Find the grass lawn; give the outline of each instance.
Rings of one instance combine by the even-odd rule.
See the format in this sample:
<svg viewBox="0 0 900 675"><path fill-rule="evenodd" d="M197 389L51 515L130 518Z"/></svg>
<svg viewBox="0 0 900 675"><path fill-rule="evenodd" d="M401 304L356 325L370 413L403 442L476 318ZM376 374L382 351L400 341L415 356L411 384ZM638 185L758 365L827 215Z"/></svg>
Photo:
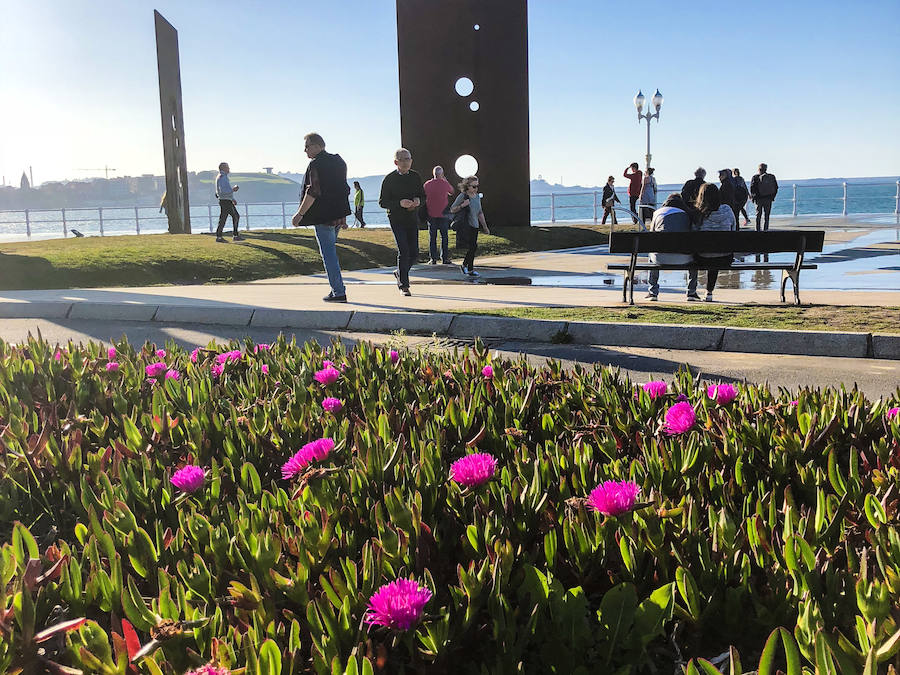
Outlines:
<svg viewBox="0 0 900 675"><path fill-rule="evenodd" d="M818 305L801 306L785 305L764 305L684 304L672 305L661 304L651 307L531 307L459 312L470 314L486 314L511 317L576 321L654 323L701 325L722 325L738 327L900 333L900 307L869 307Z"/></svg>
<svg viewBox="0 0 900 675"><path fill-rule="evenodd" d="M211 235L172 235L164 234L82 238L0 244L0 290L159 285L232 282L322 272L323 268L313 231L304 229L286 231L280 230L242 233L246 242L218 244ZM593 226L522 227L492 228L492 234L479 237L479 256L557 249L606 243L608 234ZM389 228L349 229L341 233L338 248L342 269L355 270L396 264L396 246ZM420 251L427 251L427 232L420 232Z"/></svg>

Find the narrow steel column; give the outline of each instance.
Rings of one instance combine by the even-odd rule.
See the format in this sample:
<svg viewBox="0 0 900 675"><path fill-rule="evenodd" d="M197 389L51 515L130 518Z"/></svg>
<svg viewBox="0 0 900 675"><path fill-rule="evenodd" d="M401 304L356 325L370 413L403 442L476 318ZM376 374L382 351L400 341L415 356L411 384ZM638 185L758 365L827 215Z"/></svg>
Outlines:
<svg viewBox="0 0 900 675"><path fill-rule="evenodd" d="M847 185L846 180L843 184L843 211L842 215L846 217L848 215L847 196Z"/></svg>
<svg viewBox="0 0 900 675"><path fill-rule="evenodd" d="M25 209L24 214L25 212L26 230L27 238L31 239L31 227L29 209Z"/></svg>
<svg viewBox="0 0 900 675"><path fill-rule="evenodd" d="M139 214L139 210L137 206L134 207L135 214L136 230L136 234L140 235Z"/></svg>
<svg viewBox="0 0 900 675"><path fill-rule="evenodd" d="M797 205L797 185L793 183L793 195L792 199L793 203L792 213L793 217L796 217L798 208Z"/></svg>
<svg viewBox="0 0 900 675"><path fill-rule="evenodd" d="M166 195L169 232L175 234L191 234L186 157L179 56L177 30L158 12L154 10L163 144L164 160L166 179Z"/></svg>
<svg viewBox="0 0 900 675"><path fill-rule="evenodd" d="M99 224L100 236L104 236L103 212L103 208L98 206Z"/></svg>
<svg viewBox="0 0 900 675"><path fill-rule="evenodd" d="M67 229L67 223L66 219L65 208L63 208L62 210L61 208L62 218L63 232L64 238L67 238L68 234Z"/></svg>

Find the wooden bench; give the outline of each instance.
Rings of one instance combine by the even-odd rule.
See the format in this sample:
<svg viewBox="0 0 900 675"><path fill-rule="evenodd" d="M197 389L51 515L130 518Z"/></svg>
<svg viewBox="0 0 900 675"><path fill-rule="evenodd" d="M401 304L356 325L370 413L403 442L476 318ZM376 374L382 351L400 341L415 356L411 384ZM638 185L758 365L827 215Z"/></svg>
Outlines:
<svg viewBox="0 0 900 675"><path fill-rule="evenodd" d="M634 277L636 270L782 270L781 301L785 303L785 289L788 278L793 284L795 303L799 305L799 275L801 270L818 268L815 264L804 263L804 255L808 252L822 252L824 243L824 231L780 230L776 231L744 231L730 232L708 231L678 232L613 232L610 237L610 254L630 254L630 263L611 263L606 267L610 270L624 270L623 301L633 304ZM730 265L722 265L693 262L681 264L655 264L648 262L638 262L638 255L652 252L685 254L734 252L742 254L796 253L793 262L740 262L736 260Z"/></svg>

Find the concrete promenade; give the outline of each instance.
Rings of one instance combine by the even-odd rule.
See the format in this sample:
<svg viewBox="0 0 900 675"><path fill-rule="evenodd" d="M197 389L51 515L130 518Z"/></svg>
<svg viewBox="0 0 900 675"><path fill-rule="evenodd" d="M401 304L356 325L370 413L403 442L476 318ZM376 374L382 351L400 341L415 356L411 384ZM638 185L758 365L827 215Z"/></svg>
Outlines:
<svg viewBox="0 0 900 675"><path fill-rule="evenodd" d="M621 276L606 272L606 264L624 258L607 254L603 246L578 249L518 254L483 259L477 266L482 275L475 283L463 276L457 266L416 265L411 274L412 298L399 294L390 267L344 273L349 303L337 305L321 300L329 290L324 275L285 277L238 284L23 291L0 291L0 318L15 317L112 321L125 320L188 324L381 332L402 331L453 336L511 337L545 343L562 331L580 344L742 351L772 350L764 336L775 337L781 353L900 359L900 337L808 331L764 331L723 327L645 326L464 316L459 312L509 307L572 306L622 306ZM820 268L801 274L801 298L804 303L900 308L900 244L892 227L873 227L851 221L837 223L830 219L825 252L809 256ZM778 277L723 272L715 294L716 303L779 304ZM685 302L684 273L663 273L661 302ZM818 221L805 221L801 226L816 228ZM634 298L642 303L640 286Z"/></svg>

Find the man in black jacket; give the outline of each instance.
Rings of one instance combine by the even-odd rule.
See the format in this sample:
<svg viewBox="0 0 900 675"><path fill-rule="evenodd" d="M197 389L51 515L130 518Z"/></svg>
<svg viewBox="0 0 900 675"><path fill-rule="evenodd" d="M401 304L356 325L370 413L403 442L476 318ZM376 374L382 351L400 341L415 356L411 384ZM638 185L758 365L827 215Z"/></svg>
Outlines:
<svg viewBox="0 0 900 675"><path fill-rule="evenodd" d="M729 206L732 210L735 216L735 221L736 229L739 229L739 211L736 205L737 201L736 196L736 188L731 169L726 168L719 171L720 191L720 202Z"/></svg>
<svg viewBox="0 0 900 675"><path fill-rule="evenodd" d="M756 205L756 230L760 232L761 226L761 218L764 214L764 230L768 231L772 205L778 190L778 185L775 176L767 172L767 164L760 163L758 174L753 176L751 180L750 191L751 199Z"/></svg>
<svg viewBox="0 0 900 675"><path fill-rule="evenodd" d="M347 302L346 293L336 249L336 243L340 230L347 227L346 218L351 212L348 198L350 190L347 180L347 167L340 155L326 152L324 139L317 133L311 133L304 136L306 154L312 160L305 171L302 192L303 198L298 210L291 219L293 227L313 225L331 290L323 299L327 302Z"/></svg>
<svg viewBox="0 0 900 675"><path fill-rule="evenodd" d="M694 179L688 180L684 185L681 191L682 197L688 206L693 207L701 186L705 183L706 171L703 167L699 167L694 174Z"/></svg>
<svg viewBox="0 0 900 675"><path fill-rule="evenodd" d="M421 176L411 169L412 159L411 152L403 147L396 151L394 160L397 170L387 175L383 181L378 205L387 210L390 225L398 248L398 269L394 273L400 290L406 297L411 295L409 288L409 272L418 256L418 238L419 234L417 212L420 206L425 203L426 197Z"/></svg>

